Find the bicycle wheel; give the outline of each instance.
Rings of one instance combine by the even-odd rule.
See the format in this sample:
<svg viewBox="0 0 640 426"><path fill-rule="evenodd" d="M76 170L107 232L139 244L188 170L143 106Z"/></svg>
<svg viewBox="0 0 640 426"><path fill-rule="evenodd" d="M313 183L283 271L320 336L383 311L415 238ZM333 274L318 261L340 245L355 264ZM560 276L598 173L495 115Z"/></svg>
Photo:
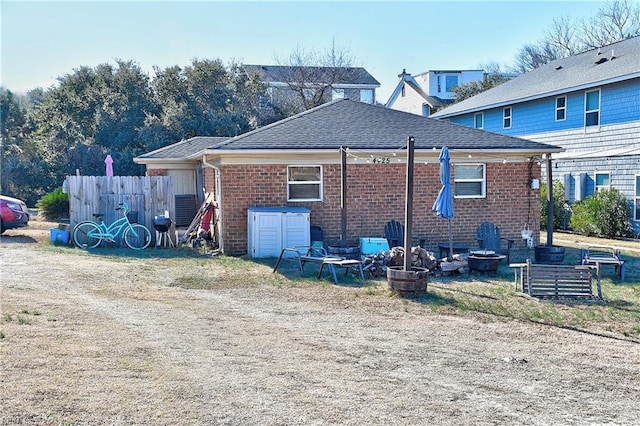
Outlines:
<svg viewBox="0 0 640 426"><path fill-rule="evenodd" d="M148 228L143 225L139 224L131 224L131 226L125 230L123 235L125 244L130 248L135 250L139 250L147 248L151 242L151 234Z"/></svg>
<svg viewBox="0 0 640 426"><path fill-rule="evenodd" d="M98 236L102 233L98 225L93 222L88 221L86 222L82 222L76 225L73 230L73 240L76 245L80 248L87 249L96 247L102 242L102 238Z"/></svg>

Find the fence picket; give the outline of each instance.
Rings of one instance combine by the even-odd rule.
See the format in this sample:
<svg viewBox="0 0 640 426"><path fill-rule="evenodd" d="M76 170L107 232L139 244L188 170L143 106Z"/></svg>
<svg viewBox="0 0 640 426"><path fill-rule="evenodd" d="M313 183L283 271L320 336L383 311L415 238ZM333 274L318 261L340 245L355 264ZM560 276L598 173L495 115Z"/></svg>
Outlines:
<svg viewBox="0 0 640 426"><path fill-rule="evenodd" d="M120 212L114 211L118 204L124 202L128 203L131 211L138 211L138 222L146 226L153 231L153 218L158 215L164 215L164 211L169 211L170 217L175 218L175 207L172 177L166 176L116 176L112 177L102 176L67 176L69 194L70 222L72 226L83 220L92 220L94 213L104 213L104 219L109 223L120 217ZM169 235L175 234L173 225Z"/></svg>

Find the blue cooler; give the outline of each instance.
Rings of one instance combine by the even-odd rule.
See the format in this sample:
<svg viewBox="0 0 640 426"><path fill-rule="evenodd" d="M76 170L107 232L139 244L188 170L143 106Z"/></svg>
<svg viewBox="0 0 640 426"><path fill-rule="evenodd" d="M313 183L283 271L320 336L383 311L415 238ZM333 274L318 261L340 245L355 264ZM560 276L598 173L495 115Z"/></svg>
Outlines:
<svg viewBox="0 0 640 426"><path fill-rule="evenodd" d="M368 255L377 254L383 251L388 251L390 250L388 242L386 238L360 238L360 251L361 255Z"/></svg>
<svg viewBox="0 0 640 426"><path fill-rule="evenodd" d="M52 243L56 243L69 244L70 236L70 231L65 229L50 228L50 239Z"/></svg>

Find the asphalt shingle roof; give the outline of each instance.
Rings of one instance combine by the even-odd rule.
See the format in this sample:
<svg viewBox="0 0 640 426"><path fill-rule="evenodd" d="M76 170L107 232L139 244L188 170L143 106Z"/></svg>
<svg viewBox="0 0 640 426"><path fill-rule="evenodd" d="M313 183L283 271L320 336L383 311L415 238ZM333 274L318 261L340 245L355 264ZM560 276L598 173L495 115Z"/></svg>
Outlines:
<svg viewBox="0 0 640 426"><path fill-rule="evenodd" d="M266 65L243 65L246 70L250 71L262 73L266 82L273 83L285 83L293 78L295 82L296 75L301 73L310 80L309 83L334 84L366 85L379 87L380 83L363 68L359 67L342 67L338 68L330 67L302 67L288 66Z"/></svg>
<svg viewBox="0 0 640 426"><path fill-rule="evenodd" d="M172 144L138 156L138 158L171 159L185 159L218 143L227 140L229 137L206 137L198 136Z"/></svg>
<svg viewBox="0 0 640 426"><path fill-rule="evenodd" d="M573 90L581 90L608 82L619 81L627 79L640 77L640 36L565 58L556 60L517 77L491 89L442 110L431 116L435 118L442 118L531 99L539 98Z"/></svg>
<svg viewBox="0 0 640 426"><path fill-rule="evenodd" d="M408 136L415 136L415 149L424 149L439 148L445 145L452 149L531 149L535 150L548 149L555 151L560 148L515 137L492 133L422 116L346 99L339 99L269 125L211 146L215 150L252 150L256 149L279 150L296 150L337 149L342 145L357 149L396 149L404 144Z"/></svg>

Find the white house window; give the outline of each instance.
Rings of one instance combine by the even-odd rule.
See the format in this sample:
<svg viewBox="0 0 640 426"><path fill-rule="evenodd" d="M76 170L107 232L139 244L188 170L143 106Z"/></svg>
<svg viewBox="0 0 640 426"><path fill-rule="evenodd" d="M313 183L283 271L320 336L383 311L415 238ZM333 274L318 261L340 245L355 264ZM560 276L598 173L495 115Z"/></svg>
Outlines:
<svg viewBox="0 0 640 426"><path fill-rule="evenodd" d="M598 126L600 123L599 117L600 111L600 90L593 90L595 91L585 92L585 126Z"/></svg>
<svg viewBox="0 0 640 426"><path fill-rule="evenodd" d="M609 172L596 172L595 175L595 191L598 192L598 191L611 188L611 176Z"/></svg>
<svg viewBox="0 0 640 426"><path fill-rule="evenodd" d="M446 84L445 88L446 92L451 92L454 87L458 86L458 76L456 75L445 76L445 84Z"/></svg>
<svg viewBox="0 0 640 426"><path fill-rule="evenodd" d="M566 96L556 97L555 118L556 116L555 120L558 121L564 121L566 118Z"/></svg>
<svg viewBox="0 0 640 426"><path fill-rule="evenodd" d="M474 116L474 127L479 129L483 129L483 113L476 113Z"/></svg>
<svg viewBox="0 0 640 426"><path fill-rule="evenodd" d="M374 100L373 90L371 89L364 89L360 90L360 101L364 103L373 104Z"/></svg>
<svg viewBox="0 0 640 426"><path fill-rule="evenodd" d="M634 205L635 207L634 220L639 221L640 221L640 175L636 175L635 178L635 196Z"/></svg>
<svg viewBox="0 0 640 426"><path fill-rule="evenodd" d="M456 164L454 167L454 196L457 198L484 198L486 195L486 175L485 164Z"/></svg>
<svg viewBox="0 0 640 426"><path fill-rule="evenodd" d="M287 197L288 201L322 201L322 166L288 166L287 171Z"/></svg>
<svg viewBox="0 0 640 426"><path fill-rule="evenodd" d="M345 94L344 89L333 89L332 92L332 100L341 99L345 97Z"/></svg>
<svg viewBox="0 0 640 426"><path fill-rule="evenodd" d="M511 128L512 116L512 111L511 107L505 107L503 110L503 129L509 129Z"/></svg>

